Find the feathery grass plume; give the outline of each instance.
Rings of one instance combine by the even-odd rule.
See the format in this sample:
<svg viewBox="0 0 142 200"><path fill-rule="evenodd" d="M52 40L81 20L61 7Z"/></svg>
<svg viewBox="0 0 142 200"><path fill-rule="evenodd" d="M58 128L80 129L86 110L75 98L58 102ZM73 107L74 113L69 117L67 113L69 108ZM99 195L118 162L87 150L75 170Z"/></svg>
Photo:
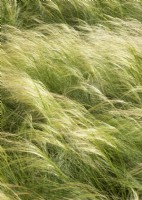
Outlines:
<svg viewBox="0 0 142 200"><path fill-rule="evenodd" d="M6 44L9 51L11 48L10 55L7 51L8 58L12 60L14 66L21 70L23 68L34 78L38 79L44 83L50 91L66 95L80 101L85 104L90 105L94 104L96 100L109 102L107 97L111 98L120 99L124 96L124 100L131 102L134 96L136 102L141 101L141 89L134 89L137 88L141 88L141 54L142 48L140 44L141 34L141 24L138 24L138 29L135 31L136 35L130 35L126 37L123 33L126 27L122 24L118 30L123 30L121 35L106 29L107 28L91 27L91 30L88 29L88 34L84 33L80 35L77 31L65 25L59 26L51 25L39 27L38 31L27 31L23 33L14 28L11 33L13 34L7 33L7 40L14 41ZM128 27L130 23L131 30L134 26L133 22L128 22ZM5 32L10 29L8 27L4 27ZM118 84L117 88L112 86ZM139 85L137 85L137 81L139 81ZM14 35L15 40L12 39ZM133 93L136 91L137 95ZM81 28L87 28L86 26ZM117 69L118 73L115 73Z"/></svg>
<svg viewBox="0 0 142 200"><path fill-rule="evenodd" d="M98 122L94 128L90 130L89 126L93 126L93 122L87 123L85 130L81 124L85 125L85 121L81 122L81 112L79 115L79 105L77 112L78 117L77 120L74 114L71 118L67 115L72 113L70 109L74 103L65 99L61 102L60 98L58 106L58 98L61 96L55 95L55 99L57 103L54 103L54 98L52 97L52 93L48 95L47 90L43 89L41 85L32 81L26 74L18 73L7 70L3 70L2 79L1 79L3 87L7 90L7 99L19 104L23 104L27 105L27 112L31 113L30 122L31 126L28 126L24 123L15 135L11 136L16 138L9 141L10 137L10 133L8 136L9 139L4 139L5 143L3 143L3 137L1 137L2 144L7 146L5 148L6 152L12 154L13 159L8 163L12 166L11 173L12 182L17 182L14 177L18 177L17 171L20 164L19 174L21 174L21 170L28 174L27 170L35 172L30 176L34 179L30 186L32 192L33 182L40 180L36 180L35 170L37 170L39 174L48 173L48 178L44 181L49 181L51 176L54 181L57 179L58 175L62 182L65 178L65 184L72 182L72 179L89 185L93 185L100 190L104 190L104 186L102 184L108 185L112 197L113 193L118 186L118 176L120 179L122 188L128 184L125 180L123 184L123 176L117 168L117 164L120 168L121 156L125 155L125 159L129 159L129 164L134 161L130 159L127 150L128 146L127 146L126 140L124 144L118 143L116 139L111 136L113 128L115 134L116 130L112 127L104 124L103 126ZM34 113L33 109L43 115L44 118L49 120L44 121L42 126L35 125L42 122L39 120L35 123L31 121L35 114ZM112 174L116 174L116 181L113 177L114 186L109 185L112 180ZM131 150L135 157L136 154L141 152L136 150L136 146L135 148ZM26 168L25 164L27 165L26 156L30 163ZM40 189L37 187L44 187L44 183L43 186L37 185L36 191ZM136 189L140 188L139 182L136 186ZM55 114L54 110L56 106L57 111ZM64 105L68 105L69 111ZM122 170L125 169L122 162ZM86 194L86 196L92 196L92 194ZM77 104L75 103L74 107L77 108ZM19 143L16 141L18 136ZM24 178L28 175L22 175ZM96 128L98 124L100 128ZM104 127L104 135L102 131ZM134 138L132 138L132 142L134 142ZM16 157L15 156L15 151L17 152ZM7 170L5 166L3 170ZM7 176L10 173L6 172ZM12 77L9 75L13 73ZM54 106L52 109L52 102ZM50 104L50 110L48 107ZM97 133L95 129L98 129ZM7 138L7 135L3 136ZM110 171L110 175L107 173ZM45 188L41 189L45 191ZM54 180L54 175L56 179ZM82 192L84 193L84 188ZM46 105L46 107L42 106ZM125 130L127 130L126 126Z"/></svg>
<svg viewBox="0 0 142 200"><path fill-rule="evenodd" d="M62 119L55 114L54 120L52 116L51 117L49 111L47 114L48 108L44 108L40 107L40 103L37 104L38 100L41 100L41 104L43 103L43 99L41 99L41 94L44 99L44 94L39 84L36 88L32 88L32 82L27 80L24 82L25 79L19 76L15 77L13 72L14 77L10 85L5 81L10 81L7 70L6 76L2 75L2 85L9 91L10 95L9 99L14 100L18 103L25 104L34 108L34 105L38 105L35 109L40 112L44 109L48 118L51 118L51 122L49 119L49 125L47 124L43 130L36 131L37 127L33 128L34 127L30 128L28 132L24 130L24 132L21 136L23 129L18 131L16 135L6 134L2 135L1 139L1 143L6 152L6 154L9 158L9 154L14 158L8 161L9 165L6 173L8 180L13 184L18 184L18 181L24 182L20 178L25 178L29 170L31 170L35 173L37 169L39 174L47 174L45 182L58 180L62 181L60 183L66 184L70 183L75 176L75 167L79 175L78 181L83 178L81 174L83 173L81 167L84 165L86 173L89 173L87 168L92 168L91 172L95 166L93 160L88 155L94 153L96 160L99 159L105 159L105 155L99 149L96 144L96 147L90 144L90 149L89 146L89 140L88 142L82 139L83 130L80 126L80 132L78 136L80 145L78 147L78 143L75 145L77 135L76 131L75 134L72 129L79 129L78 125L76 121L82 122L80 118L76 120L73 118L70 119L66 113L66 117L64 120ZM32 187L33 182L37 181L36 174L32 174L33 180L32 184L28 180L32 192ZM37 192L41 186L45 193L44 183L43 186L37 185L37 189L35 188ZM3 170L6 171L6 164L3 163L5 167L1 166L2 175L3 174ZM40 91L40 96L37 96L37 87ZM87 196L89 195L82 188L81 196L84 191ZM21 175L21 177L17 174L18 168ZM82 151L86 152L86 156L80 155L84 152ZM24 166L27 164L26 157L29 162L28 166ZM86 182L88 177L84 177L84 181ZM9 180L8 175L10 173L12 173ZM30 137L26 138L29 131ZM59 114L65 114L66 110L63 112ZM27 83L30 86L28 91ZM66 122L68 118L70 124ZM62 155L64 159L60 161ZM21 90L18 90L18 84ZM48 95L46 98L48 104ZM33 100L37 98L37 102ZM52 103L53 103L54 99L51 99ZM55 119L58 117L58 121ZM74 127L71 127L73 123ZM57 132L61 131L60 134ZM26 97L26 92L28 94ZM50 113L53 115L55 113ZM109 146L111 143L109 141ZM88 149L86 148L88 144ZM87 156L89 158L86 160ZM61 163L64 161L66 163ZM17 180L17 175L19 179ZM50 129L47 127L50 126ZM74 158L72 157L74 154ZM22 173L26 173L25 175ZM57 107L58 110L58 104Z"/></svg>
<svg viewBox="0 0 142 200"><path fill-rule="evenodd" d="M2 0L2 30L0 34L1 43L0 56L1 102L1 115L2 113L0 140L0 199L5 200L79 200L141 200L142 196L142 71L142 6L141 1L126 0L103 1L99 0L89 1L68 0L63 1L55 0L35 0L8 1Z"/></svg>
<svg viewBox="0 0 142 200"><path fill-rule="evenodd" d="M83 1L75 0L70 0L72 1L64 0L10 0L2 0L2 24L6 23L10 25L18 26L23 27L33 27L41 23L65 23L69 24L73 26L78 25L81 20L85 21L90 24L106 23L107 17L110 16L116 17L124 19L133 18L142 21L142 5L140 0L115 0L111 1L103 0L81 0Z"/></svg>

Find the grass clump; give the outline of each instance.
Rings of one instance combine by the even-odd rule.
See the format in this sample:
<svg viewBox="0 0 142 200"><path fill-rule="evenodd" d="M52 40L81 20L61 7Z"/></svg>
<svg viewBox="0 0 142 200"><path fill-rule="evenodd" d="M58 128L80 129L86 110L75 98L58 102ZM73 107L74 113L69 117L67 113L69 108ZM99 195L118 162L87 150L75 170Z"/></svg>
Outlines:
<svg viewBox="0 0 142 200"><path fill-rule="evenodd" d="M80 25L80 19L92 25L100 23L104 23L107 21L107 17L110 16L117 17L123 19L133 18L142 21L142 5L140 0L115 0L111 1L105 0L82 0L84 1L74 0L69 1L67 0L11 0L2 0L2 24L6 23L10 25L14 25L20 27L29 27L27 28L33 27L41 23L66 23L73 26Z"/></svg>
<svg viewBox="0 0 142 200"><path fill-rule="evenodd" d="M2 30L0 34L1 41L0 60L1 94L1 122L0 145L0 199L5 200L104 200L141 200L142 196L142 71L142 36L141 1L125 1L121 0L109 1L53 1L17 1L8 1L2 0Z"/></svg>

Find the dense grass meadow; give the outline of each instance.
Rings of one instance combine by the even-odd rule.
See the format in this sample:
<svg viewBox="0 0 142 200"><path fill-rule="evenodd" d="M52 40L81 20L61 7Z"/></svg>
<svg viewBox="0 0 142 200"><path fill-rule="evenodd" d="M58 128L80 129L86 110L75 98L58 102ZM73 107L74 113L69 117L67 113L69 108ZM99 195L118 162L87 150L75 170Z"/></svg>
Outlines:
<svg viewBox="0 0 142 200"><path fill-rule="evenodd" d="M136 0L8 0L0 0L0 7L1 12L0 53L1 107L0 158L0 200L142 200L142 0Z"/></svg>

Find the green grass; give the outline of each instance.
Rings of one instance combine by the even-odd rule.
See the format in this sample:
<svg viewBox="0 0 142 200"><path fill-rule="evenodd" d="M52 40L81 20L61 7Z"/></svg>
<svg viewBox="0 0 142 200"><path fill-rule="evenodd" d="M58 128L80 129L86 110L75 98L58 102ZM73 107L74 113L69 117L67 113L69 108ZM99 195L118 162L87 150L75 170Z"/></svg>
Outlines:
<svg viewBox="0 0 142 200"><path fill-rule="evenodd" d="M0 200L142 200L142 195L142 5L141 1L132 0L96 1L61 0L43 1L37 0L33 1L25 0L2 0L1 22L2 26L0 37L1 41L0 54L1 104L0 162Z"/></svg>
<svg viewBox="0 0 142 200"><path fill-rule="evenodd" d="M73 26L80 25L81 21L85 21L90 24L106 23L108 16L117 17L122 19L133 18L142 21L142 4L141 0L82 0L84 1L76 0L2 0L2 13L1 18L2 24L7 24L14 25L20 27L33 27L40 23L67 23Z"/></svg>

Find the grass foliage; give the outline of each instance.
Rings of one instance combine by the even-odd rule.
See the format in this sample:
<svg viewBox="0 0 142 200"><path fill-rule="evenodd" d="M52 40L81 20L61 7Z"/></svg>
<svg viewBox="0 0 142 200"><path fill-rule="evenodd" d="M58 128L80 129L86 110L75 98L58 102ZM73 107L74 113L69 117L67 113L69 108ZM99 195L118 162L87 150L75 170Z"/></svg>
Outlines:
<svg viewBox="0 0 142 200"><path fill-rule="evenodd" d="M137 0L116 0L110 1L95 0L89 1L69 0L1 0L1 19L2 29L0 35L1 40L0 59L1 94L1 122L0 145L0 200L142 200L142 194L142 2Z"/></svg>

